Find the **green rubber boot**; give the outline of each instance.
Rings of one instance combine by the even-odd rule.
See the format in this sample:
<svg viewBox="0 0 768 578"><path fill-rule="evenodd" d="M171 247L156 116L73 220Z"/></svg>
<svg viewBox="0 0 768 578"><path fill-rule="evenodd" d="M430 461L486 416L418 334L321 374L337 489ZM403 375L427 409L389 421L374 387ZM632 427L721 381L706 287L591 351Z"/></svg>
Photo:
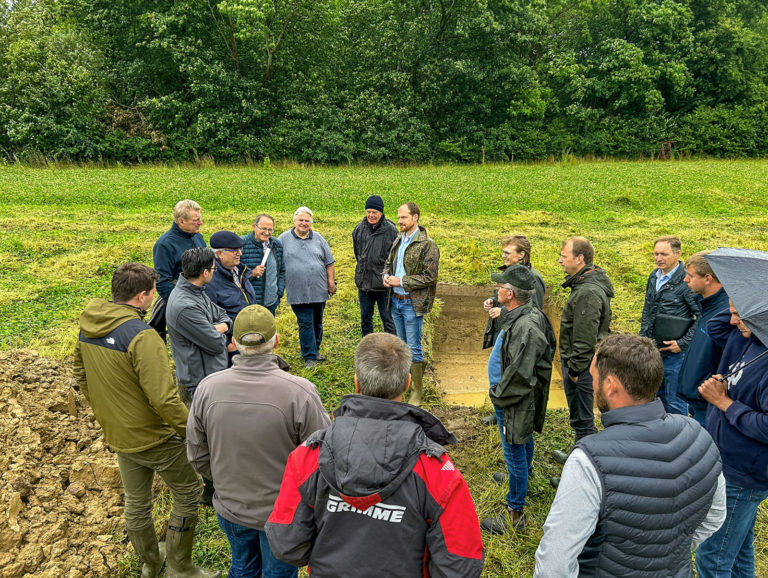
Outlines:
<svg viewBox="0 0 768 578"><path fill-rule="evenodd" d="M169 578L218 578L222 575L220 571L207 570L196 566L192 561L192 552L194 540L195 528L198 520L197 516L181 518L171 513L169 520L166 536L166 548L168 565L165 576Z"/></svg>
<svg viewBox="0 0 768 578"><path fill-rule="evenodd" d="M421 406L423 393L423 380L424 362L412 362L410 371L412 380L411 379L410 395L408 403L418 407Z"/></svg>
<svg viewBox="0 0 768 578"><path fill-rule="evenodd" d="M158 578L166 559L165 548L165 544L158 542L153 524L139 530L127 530L128 536L137 554L143 563L141 578Z"/></svg>

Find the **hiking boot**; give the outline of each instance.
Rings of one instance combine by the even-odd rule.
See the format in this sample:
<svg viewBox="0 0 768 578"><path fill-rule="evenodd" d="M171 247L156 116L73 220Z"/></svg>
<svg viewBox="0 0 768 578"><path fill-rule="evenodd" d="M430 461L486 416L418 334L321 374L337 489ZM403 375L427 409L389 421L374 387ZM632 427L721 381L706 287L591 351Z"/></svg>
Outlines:
<svg viewBox="0 0 768 578"><path fill-rule="evenodd" d="M558 450L554 450L552 453L552 457L554 461L560 464L565 464L568 458L569 454L565 452Z"/></svg>
<svg viewBox="0 0 768 578"><path fill-rule="evenodd" d="M222 572L199 568L192 561L192 554L196 524L198 520L197 516L181 518L171 513L166 534L166 550L168 566L165 573L166 578L220 578Z"/></svg>
<svg viewBox="0 0 768 578"><path fill-rule="evenodd" d="M136 552L143 564L141 578L157 578L159 575L165 562L166 556L164 543L158 543L153 524L139 530L127 530L128 536Z"/></svg>
<svg viewBox="0 0 768 578"><path fill-rule="evenodd" d="M327 361L327 359L325 356L321 355L317 354L319 355L316 358L316 362L319 363L323 363Z"/></svg>
<svg viewBox="0 0 768 578"><path fill-rule="evenodd" d="M513 530L520 530L525 528L526 524L526 520L522 511L513 510L507 507L507 513L500 516L485 518L480 525L481 529L492 535L502 535L506 533L509 528L511 521L511 526Z"/></svg>
<svg viewBox="0 0 768 578"><path fill-rule="evenodd" d="M317 360L313 359L306 359L305 362L305 368L308 369L312 369L316 368L317 362L318 364Z"/></svg>
<svg viewBox="0 0 768 578"><path fill-rule="evenodd" d="M483 417L482 416L481 421L484 425L488 426L492 426L497 425L498 421L495 413Z"/></svg>
<svg viewBox="0 0 768 578"><path fill-rule="evenodd" d="M507 483L508 478L508 474L504 472L495 472L492 476L493 481L499 485L503 485Z"/></svg>

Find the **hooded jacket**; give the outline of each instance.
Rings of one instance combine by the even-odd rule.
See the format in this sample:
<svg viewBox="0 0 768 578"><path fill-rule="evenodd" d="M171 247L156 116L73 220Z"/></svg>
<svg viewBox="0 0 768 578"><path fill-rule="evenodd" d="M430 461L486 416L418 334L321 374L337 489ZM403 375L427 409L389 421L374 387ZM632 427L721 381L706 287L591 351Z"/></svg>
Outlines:
<svg viewBox="0 0 768 578"><path fill-rule="evenodd" d="M171 350L175 363L177 380L183 387L194 388L207 375L227 368L228 363L226 334L219 334L214 325L227 322L230 332L232 328L231 320L224 309L212 302L205 292L204 288L189 282L184 276L180 276L178 281L168 300L166 319L171 345Z"/></svg>
<svg viewBox="0 0 768 578"><path fill-rule="evenodd" d="M706 418L706 428L720 450L723 463L723 473L727 482L743 488L768 490L768 354L746 367L744 366L766 350L766 346L753 334L746 339L738 329L730 324L730 311L725 311L714 316L708 323L708 333L715 342L724 347L718 371L722 375L734 374L728 378L728 396L734 401L724 412L710 403Z"/></svg>
<svg viewBox="0 0 768 578"><path fill-rule="evenodd" d="M606 337L610 333L611 311L610 302L614 295L614 289L604 269L594 265L588 265L574 275L567 278L562 287L571 289L571 293L561 318L559 348L562 361L567 365L569 374L576 376L589 368L597 342Z"/></svg>
<svg viewBox="0 0 768 578"><path fill-rule="evenodd" d="M435 298L440 254L439 249L432 239L428 237L426 229L422 226L418 226L419 231L405 250L403 259L406 274L401 280L403 290L409 294L412 307L417 316L423 316L431 311ZM397 265L398 250L403 236L399 235L394 241L384 267L384 274L393 275Z"/></svg>
<svg viewBox="0 0 768 578"><path fill-rule="evenodd" d="M382 292L387 291L382 279L383 270L392 245L398 234L397 228L393 222L385 218L383 214L380 220L373 229L365 217L352 232L353 248L356 261L355 276L355 285L362 291L377 291Z"/></svg>
<svg viewBox="0 0 768 578"><path fill-rule="evenodd" d="M387 576L392 577L435 576L463 578L480 576L483 565L483 549L477 515L466 483L440 444L457 442L437 418L422 409L400 402L359 395L347 395L334 413L334 421L330 427L315 433L289 456L279 496L265 529L273 555L286 562L298 566L309 564L312 576L327 577Z"/></svg>
<svg viewBox="0 0 768 578"><path fill-rule="evenodd" d="M188 412L178 395L168 361L164 342L154 330L142 320L142 312L133 306L113 303L102 299L91 299L80 317L80 332L74 355L74 374L77 384L91 406L95 416L103 429L106 442L115 452L132 453L143 451L159 445L176 434L184 437Z"/></svg>

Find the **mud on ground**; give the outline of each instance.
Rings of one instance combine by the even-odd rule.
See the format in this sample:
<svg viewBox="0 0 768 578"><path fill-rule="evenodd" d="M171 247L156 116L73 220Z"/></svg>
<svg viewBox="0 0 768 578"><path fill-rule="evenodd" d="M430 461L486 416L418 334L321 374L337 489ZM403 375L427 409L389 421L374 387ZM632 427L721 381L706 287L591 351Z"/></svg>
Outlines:
<svg viewBox="0 0 768 578"><path fill-rule="evenodd" d="M0 443L4 448L0 456L0 577L13 578L32 574L39 577L55 577L108 576L115 572L118 558L125 553L125 546L114 539L113 534L122 527L123 493L116 458L105 446L102 432L81 393L75 389L70 364L38 356L35 352L24 350L0 351Z"/></svg>

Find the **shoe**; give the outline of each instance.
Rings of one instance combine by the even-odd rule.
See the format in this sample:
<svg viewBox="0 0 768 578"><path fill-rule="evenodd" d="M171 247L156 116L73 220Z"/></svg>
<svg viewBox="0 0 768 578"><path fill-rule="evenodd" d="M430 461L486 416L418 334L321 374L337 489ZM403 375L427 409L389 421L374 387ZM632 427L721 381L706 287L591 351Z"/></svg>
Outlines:
<svg viewBox="0 0 768 578"><path fill-rule="evenodd" d="M515 511L507 507L507 513L500 516L485 518L480 525L481 529L492 535L502 535L506 533L509 528L510 520L513 530L519 530L524 529L526 525L526 520L522 511Z"/></svg>
<svg viewBox="0 0 768 578"><path fill-rule="evenodd" d="M183 518L170 514L166 536L166 549L168 566L165 573L166 578L220 578L221 572L198 567L192 561L192 554L196 524L198 520L197 516Z"/></svg>
<svg viewBox="0 0 768 578"><path fill-rule="evenodd" d="M316 358L316 362L318 363L322 363L327 361L327 359L326 357L322 355L318 355Z"/></svg>
<svg viewBox="0 0 768 578"><path fill-rule="evenodd" d="M417 407L421 406L423 390L423 362L412 362L410 371L411 373L411 381L410 394L408 403Z"/></svg>
<svg viewBox="0 0 768 578"><path fill-rule="evenodd" d="M503 472L495 472L492 476L493 481L500 485L503 485L507 483L508 478L508 474Z"/></svg>
<svg viewBox="0 0 768 578"><path fill-rule="evenodd" d="M560 464L565 464L568 458L569 454L565 452L558 450L554 450L552 453L552 457L554 461Z"/></svg>
<svg viewBox="0 0 768 578"><path fill-rule="evenodd" d="M496 414L491 414L481 418L482 424L488 426L492 426L497 425L498 422Z"/></svg>
<svg viewBox="0 0 768 578"><path fill-rule="evenodd" d="M143 564L141 578L158 578L166 559L165 548L165 543L158 543L153 524L139 530L127 530L128 536L136 552Z"/></svg>
<svg viewBox="0 0 768 578"><path fill-rule="evenodd" d="M550 480L550 485L556 490L559 486L559 482L560 484L561 477L557 476L555 477L551 477Z"/></svg>
<svg viewBox="0 0 768 578"><path fill-rule="evenodd" d="M317 360L313 359L308 359L306 360L305 361L305 368L308 369L313 369L315 368L317 364Z"/></svg>

